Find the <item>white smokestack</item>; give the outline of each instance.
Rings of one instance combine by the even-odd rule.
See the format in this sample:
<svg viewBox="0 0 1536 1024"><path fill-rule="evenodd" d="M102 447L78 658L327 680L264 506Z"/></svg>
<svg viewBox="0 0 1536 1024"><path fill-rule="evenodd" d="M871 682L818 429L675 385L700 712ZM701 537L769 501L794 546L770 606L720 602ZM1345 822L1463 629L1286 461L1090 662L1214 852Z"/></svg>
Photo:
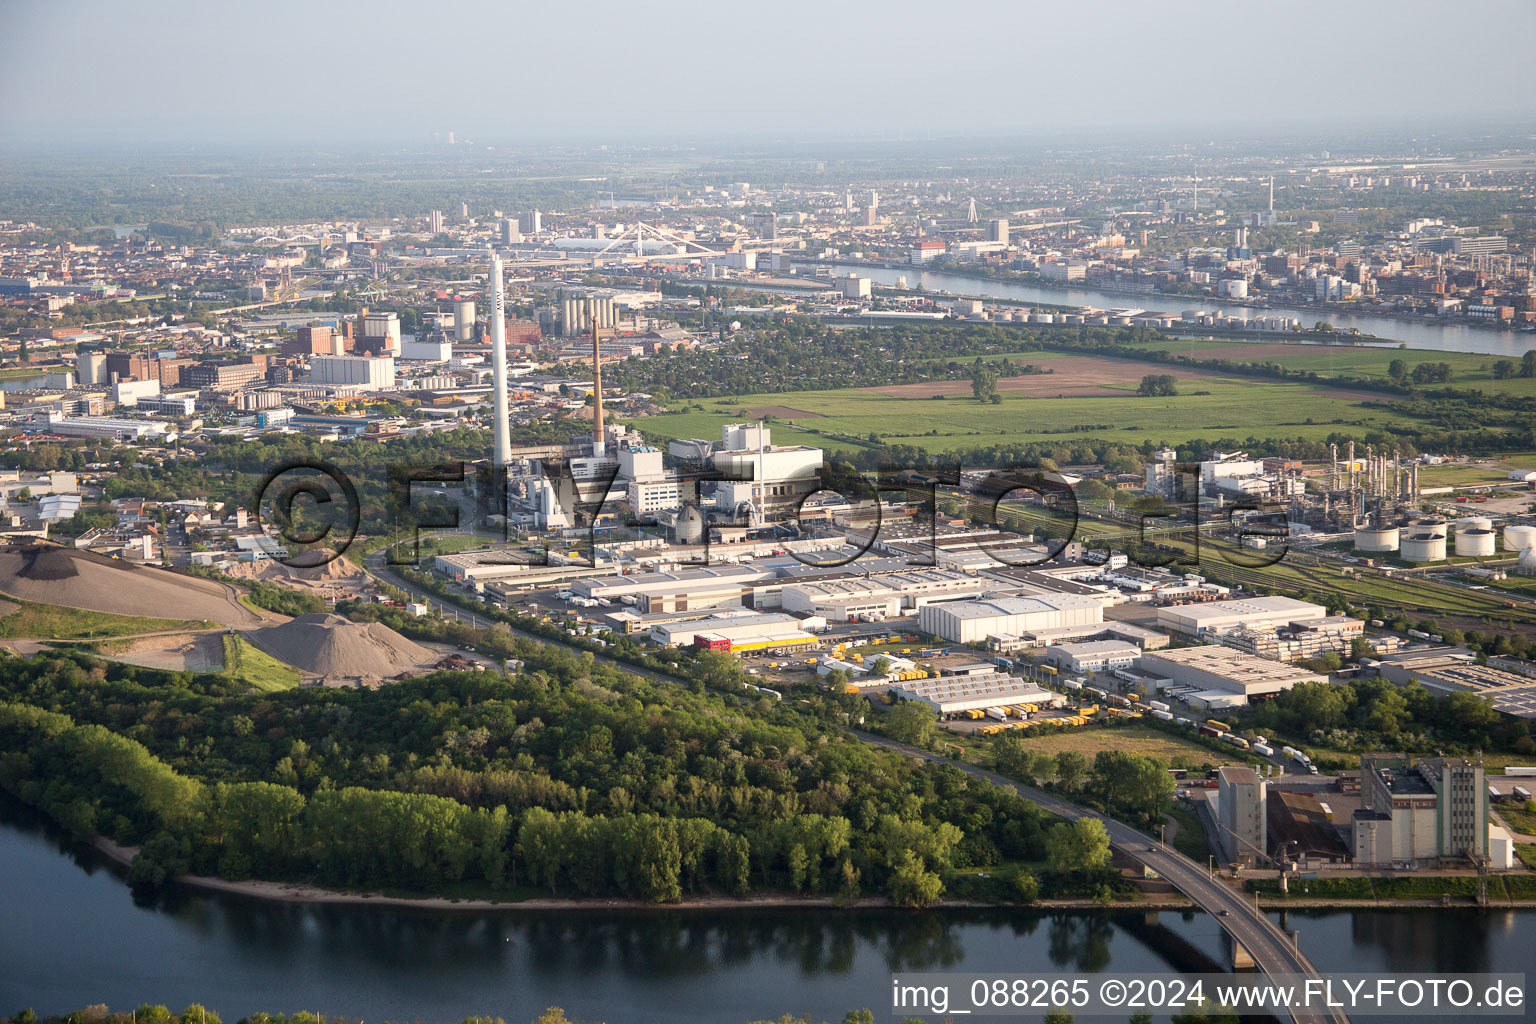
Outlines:
<svg viewBox="0 0 1536 1024"><path fill-rule="evenodd" d="M502 262L499 256L493 252L490 256L491 264L490 270L492 294L491 324L492 339L494 442L493 467L506 468L511 460L507 395L508 389L504 316L505 312L505 301Z"/></svg>

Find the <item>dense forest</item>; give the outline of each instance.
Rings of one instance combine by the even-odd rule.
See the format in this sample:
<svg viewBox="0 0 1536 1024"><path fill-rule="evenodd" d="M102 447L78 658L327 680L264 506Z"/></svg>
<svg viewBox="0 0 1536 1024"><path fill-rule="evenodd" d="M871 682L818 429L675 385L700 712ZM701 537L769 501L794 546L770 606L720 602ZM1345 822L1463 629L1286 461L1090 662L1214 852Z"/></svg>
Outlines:
<svg viewBox="0 0 1536 1024"><path fill-rule="evenodd" d="M516 640L526 670L507 679L494 672L443 672L372 691L305 689L276 694L238 694L224 677L161 673L65 655L0 662L0 786L41 808L81 838L99 833L140 848L133 879L154 884L187 870L233 878L306 879L333 886L435 891L464 882L512 898L535 889L561 896L624 896L661 902L704 891L735 893L771 889L852 897L874 892L911 905L937 900L950 869L1048 858L1047 817L1013 792L864 745L770 700L691 691L616 671L563 648ZM1082 879L1060 878L1046 884L1080 888Z"/></svg>

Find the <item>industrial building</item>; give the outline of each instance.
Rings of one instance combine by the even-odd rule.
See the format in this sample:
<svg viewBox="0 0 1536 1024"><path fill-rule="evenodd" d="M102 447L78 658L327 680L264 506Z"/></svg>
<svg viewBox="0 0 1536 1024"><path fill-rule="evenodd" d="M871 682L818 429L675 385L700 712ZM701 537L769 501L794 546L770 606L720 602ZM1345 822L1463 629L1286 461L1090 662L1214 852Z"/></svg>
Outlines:
<svg viewBox="0 0 1536 1024"><path fill-rule="evenodd" d="M812 581L783 586L780 598L784 610L822 615L829 621L847 622L862 617L899 617L930 604L996 593L1003 589L998 583L953 570L915 569L876 576Z"/></svg>
<svg viewBox="0 0 1536 1024"><path fill-rule="evenodd" d="M1122 640L1100 640L1096 641L1059 643L1048 648L1046 658L1052 665L1080 674L1108 671L1131 666L1143 654L1142 647Z"/></svg>
<svg viewBox="0 0 1536 1024"><path fill-rule="evenodd" d="M1328 613L1324 606L1281 596L1266 596L1159 608L1157 614L1158 628L1198 637L1242 629L1274 629L1282 626L1324 619Z"/></svg>
<svg viewBox="0 0 1536 1024"><path fill-rule="evenodd" d="M919 610L918 622L920 630L956 643L984 643L989 636L1005 634L1021 635L1034 630L1101 623L1103 619L1103 602L1100 598L1076 594L1043 594L1024 597L1008 597L927 605Z"/></svg>
<svg viewBox="0 0 1536 1024"><path fill-rule="evenodd" d="M348 386L371 391L391 389L395 386L395 362L392 356L374 357L370 356L326 355L312 357L310 364L310 379L313 383L329 386Z"/></svg>
<svg viewBox="0 0 1536 1024"><path fill-rule="evenodd" d="M900 698L927 703L942 718L965 712L995 707L1028 707L1034 709L1065 706L1065 695L1042 689L1025 679L998 672L985 672L976 674L933 677L900 681L891 687Z"/></svg>
<svg viewBox="0 0 1536 1024"><path fill-rule="evenodd" d="M631 597L640 610L646 612L686 611L703 607L740 606L750 591L750 584L771 574L771 570L737 565L726 565L577 580L570 588L576 597L613 601Z"/></svg>
<svg viewBox="0 0 1536 1024"><path fill-rule="evenodd" d="M1487 856L1489 844L1487 788L1482 764L1459 758L1422 758L1415 760L1399 753L1362 756L1361 805L1351 819L1351 841L1356 863L1366 865L1434 866L1443 861Z"/></svg>
<svg viewBox="0 0 1536 1024"><path fill-rule="evenodd" d="M1209 708L1244 706L1254 697L1278 693L1304 682L1327 683L1327 677L1280 662L1266 660L1222 646L1206 645L1143 654L1136 662L1136 669L1161 691L1176 687L1183 691L1178 694L1183 700L1194 705Z"/></svg>
<svg viewBox="0 0 1536 1024"><path fill-rule="evenodd" d="M820 642L817 637L804 629L800 620L777 612L745 615L716 615L693 621L659 624L652 628L649 635L652 640L665 646L692 646L731 653L744 653L763 650L784 651L816 647Z"/></svg>
<svg viewBox="0 0 1536 1024"><path fill-rule="evenodd" d="M1266 781L1249 767L1226 765L1218 769L1218 792L1216 813L1219 843L1228 864L1251 865L1263 861L1267 855Z"/></svg>

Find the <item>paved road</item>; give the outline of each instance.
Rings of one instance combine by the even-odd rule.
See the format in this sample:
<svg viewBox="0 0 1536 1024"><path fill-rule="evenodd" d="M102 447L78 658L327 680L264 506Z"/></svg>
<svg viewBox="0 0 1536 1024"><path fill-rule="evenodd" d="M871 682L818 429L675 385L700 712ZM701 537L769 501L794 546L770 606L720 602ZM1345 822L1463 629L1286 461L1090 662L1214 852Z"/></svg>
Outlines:
<svg viewBox="0 0 1536 1024"><path fill-rule="evenodd" d="M1097 818L1104 824L1115 847L1153 870L1213 916L1249 952L1257 966L1270 976L1289 975L1319 976L1316 970L1288 935L1230 885L1209 876L1208 871L1167 845L1125 824L984 769L961 763L880 736L854 731L860 739L924 760L948 763L973 776L1013 790L1044 809L1070 820L1085 817ZM1348 1018L1341 1010L1333 1013L1297 1013L1292 1016L1298 1024L1347 1024Z"/></svg>
<svg viewBox="0 0 1536 1024"><path fill-rule="evenodd" d="M1115 847L1147 866L1213 916L1250 953L1256 965L1268 975L1302 975L1316 977L1318 973L1285 932L1231 886L1209 875L1207 869L1154 838L1122 823L997 774L878 736L852 729L858 739L928 761L948 763L973 776L1013 790L1044 809L1069 820L1092 816L1103 822ZM483 628L490 625L488 620L443 602L394 575L383 563L383 553L373 553L367 560L370 570L390 583ZM663 681L682 684L686 681L661 673L641 669L601 654L594 657L623 671ZM1332 1014L1294 1013L1295 1024L1348 1024L1348 1017L1339 1011ZM549 639L513 629L513 633L544 644Z"/></svg>

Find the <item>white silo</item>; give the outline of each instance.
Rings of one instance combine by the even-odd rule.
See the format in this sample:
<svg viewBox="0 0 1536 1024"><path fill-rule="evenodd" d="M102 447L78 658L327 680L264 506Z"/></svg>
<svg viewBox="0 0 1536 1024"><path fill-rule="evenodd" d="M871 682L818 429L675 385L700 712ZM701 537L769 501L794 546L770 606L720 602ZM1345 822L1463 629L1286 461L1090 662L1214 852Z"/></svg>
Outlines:
<svg viewBox="0 0 1536 1024"><path fill-rule="evenodd" d="M476 307L474 301L463 299L455 300L455 340L459 342L472 342L476 318Z"/></svg>
<svg viewBox="0 0 1536 1024"><path fill-rule="evenodd" d="M1504 547L1507 552L1517 554L1531 548L1536 547L1536 526L1524 524L1516 524L1505 527L1503 538Z"/></svg>
<svg viewBox="0 0 1536 1024"><path fill-rule="evenodd" d="M1406 561L1418 563L1444 560L1447 553L1447 539L1444 532L1436 532L1425 529L1402 536L1400 555Z"/></svg>

